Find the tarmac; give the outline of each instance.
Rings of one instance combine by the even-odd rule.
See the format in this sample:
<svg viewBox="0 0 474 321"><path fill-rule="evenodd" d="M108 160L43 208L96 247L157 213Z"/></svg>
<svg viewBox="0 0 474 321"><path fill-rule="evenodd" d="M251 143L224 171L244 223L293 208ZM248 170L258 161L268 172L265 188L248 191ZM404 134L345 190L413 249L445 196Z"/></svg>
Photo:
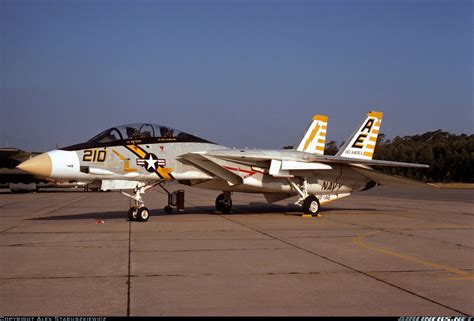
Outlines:
<svg viewBox="0 0 474 321"><path fill-rule="evenodd" d="M90 192L58 191L18 194L0 190L0 315L43 316L263 316L474 316L474 190L445 190L423 191L378 187L323 206L320 217L305 218L301 216L300 208L286 201L267 205L261 195L233 193L233 212L225 215L215 212L214 202L218 192L179 187L185 190L186 208L184 213L164 214L167 197L159 190L152 190L144 196L146 206L153 211L148 222L131 222L126 219L130 201L118 192Z"/></svg>

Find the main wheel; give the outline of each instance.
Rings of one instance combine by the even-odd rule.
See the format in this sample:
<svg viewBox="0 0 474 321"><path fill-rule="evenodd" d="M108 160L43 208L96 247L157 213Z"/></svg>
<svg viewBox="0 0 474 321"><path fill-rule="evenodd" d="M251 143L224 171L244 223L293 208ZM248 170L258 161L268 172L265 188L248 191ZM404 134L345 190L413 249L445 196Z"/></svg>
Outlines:
<svg viewBox="0 0 474 321"><path fill-rule="evenodd" d="M320 208L320 204L318 198L314 196L308 196L304 201L303 205L304 213L307 214L316 214L319 212Z"/></svg>
<svg viewBox="0 0 474 321"><path fill-rule="evenodd" d="M216 206L216 210L224 214L230 213L232 206L232 201L230 197L224 194L220 194L216 199L215 206Z"/></svg>
<svg viewBox="0 0 474 321"><path fill-rule="evenodd" d="M135 221L137 220L137 216L138 208L136 207L131 207L128 212L128 217L130 221Z"/></svg>
<svg viewBox="0 0 474 321"><path fill-rule="evenodd" d="M146 222L149 218L150 214L150 212L146 207L142 207L138 209L137 217L138 215L138 220L142 222Z"/></svg>

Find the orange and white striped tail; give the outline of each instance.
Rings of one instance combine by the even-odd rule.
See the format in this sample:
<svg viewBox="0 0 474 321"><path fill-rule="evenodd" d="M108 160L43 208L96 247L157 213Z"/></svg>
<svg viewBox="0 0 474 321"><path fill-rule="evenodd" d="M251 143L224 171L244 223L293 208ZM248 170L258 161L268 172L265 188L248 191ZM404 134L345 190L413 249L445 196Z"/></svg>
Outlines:
<svg viewBox="0 0 474 321"><path fill-rule="evenodd" d="M381 124L383 113L375 111L369 111L364 121L358 130L352 135L344 146L339 151L336 156L369 160L372 159L378 136Z"/></svg>
<svg viewBox="0 0 474 321"><path fill-rule="evenodd" d="M323 155L325 146L326 136L328 117L321 115L315 115L312 122L299 145L298 144L297 150L320 155Z"/></svg>

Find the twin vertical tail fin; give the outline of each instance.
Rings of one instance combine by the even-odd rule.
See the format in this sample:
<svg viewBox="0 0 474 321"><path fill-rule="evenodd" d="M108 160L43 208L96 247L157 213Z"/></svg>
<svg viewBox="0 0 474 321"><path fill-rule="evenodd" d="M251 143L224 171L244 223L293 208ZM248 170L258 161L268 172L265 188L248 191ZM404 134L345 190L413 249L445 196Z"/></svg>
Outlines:
<svg viewBox="0 0 474 321"><path fill-rule="evenodd" d="M315 115L312 122L302 140L298 146L296 151L301 151L320 155L324 154L328 117L321 115Z"/></svg>
<svg viewBox="0 0 474 321"><path fill-rule="evenodd" d="M360 127L347 141L335 156L362 159L368 160L372 159L380 128L383 114L383 112L369 111L364 121Z"/></svg>

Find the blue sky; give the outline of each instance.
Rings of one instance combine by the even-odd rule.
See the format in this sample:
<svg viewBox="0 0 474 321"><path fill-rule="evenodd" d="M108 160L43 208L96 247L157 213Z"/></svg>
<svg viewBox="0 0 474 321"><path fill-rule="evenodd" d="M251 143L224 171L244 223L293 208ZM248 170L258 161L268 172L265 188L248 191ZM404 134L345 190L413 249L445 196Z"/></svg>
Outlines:
<svg viewBox="0 0 474 321"><path fill-rule="evenodd" d="M0 146L8 145L29 150L47 150L84 141L106 128L125 123L148 122L168 125L229 146L279 148L299 141L314 114L329 115L328 137L341 143L354 129L368 110L384 111L382 131L389 137L409 135L437 129L473 134L473 1L402 0L398 1L348 0L279 1L275 0L166 1L58 0L0 0L0 108Z"/></svg>

